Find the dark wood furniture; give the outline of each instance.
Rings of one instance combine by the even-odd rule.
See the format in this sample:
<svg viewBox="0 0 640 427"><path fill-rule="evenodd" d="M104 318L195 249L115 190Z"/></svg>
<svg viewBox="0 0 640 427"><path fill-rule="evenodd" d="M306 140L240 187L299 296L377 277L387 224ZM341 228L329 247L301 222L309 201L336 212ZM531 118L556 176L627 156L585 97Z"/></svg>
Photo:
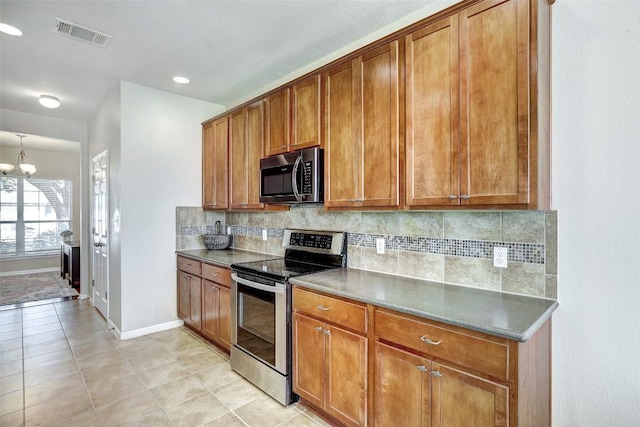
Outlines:
<svg viewBox="0 0 640 427"><path fill-rule="evenodd" d="M61 244L61 249L60 256L61 260L60 269L61 277L69 281L69 285L73 287L76 291L80 292L80 241L72 241L70 242L65 242Z"/></svg>

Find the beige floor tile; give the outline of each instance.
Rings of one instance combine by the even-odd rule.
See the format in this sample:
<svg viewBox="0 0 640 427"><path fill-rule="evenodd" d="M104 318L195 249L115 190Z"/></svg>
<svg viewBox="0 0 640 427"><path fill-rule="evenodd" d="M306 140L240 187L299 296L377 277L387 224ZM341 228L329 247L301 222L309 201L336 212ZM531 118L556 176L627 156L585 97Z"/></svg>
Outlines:
<svg viewBox="0 0 640 427"><path fill-rule="evenodd" d="M108 365L113 363L125 360L117 349L111 349L106 351L88 355L81 357L76 357L76 360L80 369L82 370L96 368L100 368Z"/></svg>
<svg viewBox="0 0 640 427"><path fill-rule="evenodd" d="M23 356L22 349L23 348L14 348L16 349L7 350L0 352L0 363L8 362L16 360L21 360Z"/></svg>
<svg viewBox="0 0 640 427"><path fill-rule="evenodd" d="M81 371L83 377L87 386L88 387L92 387L98 383L112 381L126 377L135 374L135 371L127 361L124 360L116 362L107 365L94 368L85 369Z"/></svg>
<svg viewBox="0 0 640 427"><path fill-rule="evenodd" d="M211 353L210 347L195 341L191 343L180 347L176 349L166 349L171 355L178 359L193 357L194 356L205 353Z"/></svg>
<svg viewBox="0 0 640 427"><path fill-rule="evenodd" d="M8 341L20 338L22 337L22 330L20 329L15 329L17 330L5 331L1 331L0 334L0 342Z"/></svg>
<svg viewBox="0 0 640 427"><path fill-rule="evenodd" d="M91 343L80 345L73 347L72 351L76 358L80 358L102 352L116 349L116 344L114 340L107 339Z"/></svg>
<svg viewBox="0 0 640 427"><path fill-rule="evenodd" d="M229 412L224 415L213 420L203 425L202 427L246 427L246 424L232 412Z"/></svg>
<svg viewBox="0 0 640 427"><path fill-rule="evenodd" d="M163 365L144 371L139 372L138 375L145 385L150 389L185 377L191 375L191 372L186 369L178 362L175 362Z"/></svg>
<svg viewBox="0 0 640 427"><path fill-rule="evenodd" d="M65 361L73 360L73 356L70 349L66 348L61 350L30 357L24 359L24 370L27 371L36 369Z"/></svg>
<svg viewBox="0 0 640 427"><path fill-rule="evenodd" d="M1 341L0 344L0 351L5 351L18 348L22 348L23 342L22 343L22 338L11 339L13 340Z"/></svg>
<svg viewBox="0 0 640 427"><path fill-rule="evenodd" d="M39 326L23 327L23 335L24 337L41 334L62 330L62 327L60 323L56 321L55 323L44 324Z"/></svg>
<svg viewBox="0 0 640 427"><path fill-rule="evenodd" d="M93 333L97 332L101 332L106 331L104 327L96 323L91 323L93 324L82 325L63 329L67 337L73 337L93 334Z"/></svg>
<svg viewBox="0 0 640 427"><path fill-rule="evenodd" d="M110 332L104 331L95 331L95 332L88 334L80 336L70 337L68 339L69 344L72 349L78 346L103 341L118 341Z"/></svg>
<svg viewBox="0 0 640 427"><path fill-rule="evenodd" d="M118 425L144 425L155 426L155 424L145 424L140 421L148 415L153 414L157 416L162 410L153 396L147 389L141 392L124 399L119 400L96 408L96 412L102 424L109 426Z"/></svg>
<svg viewBox="0 0 640 427"><path fill-rule="evenodd" d="M151 391L154 395L162 408L167 408L189 399L191 399L202 394L209 393L209 391L198 379L193 376L189 376L177 380L151 389Z"/></svg>
<svg viewBox="0 0 640 427"><path fill-rule="evenodd" d="M234 410L242 406L263 396L264 396L264 393L252 384L244 379L239 379L239 380L220 387L214 390L213 391L214 395L233 410Z"/></svg>
<svg viewBox="0 0 640 427"><path fill-rule="evenodd" d="M81 393L69 394L47 402L24 409L27 426L47 426L56 424L63 420L68 419L92 409L91 402L86 392Z"/></svg>
<svg viewBox="0 0 640 427"><path fill-rule="evenodd" d="M55 340L38 344L29 345L24 347L24 357L28 358L61 350L68 349L69 348L68 341L64 338Z"/></svg>
<svg viewBox="0 0 640 427"><path fill-rule="evenodd" d="M0 395L0 417L23 409L23 394L22 390L16 391Z"/></svg>
<svg viewBox="0 0 640 427"><path fill-rule="evenodd" d="M60 324L60 321L57 315L53 314L53 315L47 317L43 317L35 319L22 321L23 328L30 328L38 326L53 324Z"/></svg>
<svg viewBox="0 0 640 427"><path fill-rule="evenodd" d="M164 350L164 348L158 343L152 340L148 341L144 341L126 342L126 344L118 344L117 347L120 352L125 358L138 357L142 357L148 354Z"/></svg>
<svg viewBox="0 0 640 427"><path fill-rule="evenodd" d="M52 426L59 427L93 427L106 426L96 414L93 408L89 408L68 418L63 418L52 424Z"/></svg>
<svg viewBox="0 0 640 427"><path fill-rule="evenodd" d="M23 321L28 321L56 316L58 315L55 311L51 311L29 312L24 312L25 309L23 309L23 313L22 318Z"/></svg>
<svg viewBox="0 0 640 427"><path fill-rule="evenodd" d="M330 425L324 422L320 423L316 422L315 420L308 416L304 413L301 413L277 425L279 427L330 427Z"/></svg>
<svg viewBox="0 0 640 427"><path fill-rule="evenodd" d="M229 362L225 361L210 368L197 372L195 375L203 384L211 390L217 389L223 386L242 379L242 378L239 374L232 370Z"/></svg>
<svg viewBox="0 0 640 427"><path fill-rule="evenodd" d="M8 310L0 311L0 325L4 325L12 323L22 323L22 311L19 309Z"/></svg>
<svg viewBox="0 0 640 427"><path fill-rule="evenodd" d="M0 416L0 427L24 427L24 412L25 411L21 410L4 416Z"/></svg>
<svg viewBox="0 0 640 427"><path fill-rule="evenodd" d="M45 343L61 339L66 339L66 336L63 330L57 330L56 331L24 337L23 342L24 347L29 346L36 344Z"/></svg>
<svg viewBox="0 0 640 427"><path fill-rule="evenodd" d="M0 332L6 332L13 331L22 330L23 326L23 324L18 320L17 322L13 322L4 324L0 324Z"/></svg>
<svg viewBox="0 0 640 427"><path fill-rule="evenodd" d="M57 363L38 369L28 371L24 373L24 379L25 387L29 387L63 377L79 371L76 362L72 360Z"/></svg>
<svg viewBox="0 0 640 427"><path fill-rule="evenodd" d="M22 373L23 369L23 360L14 360L11 361L0 363L0 378L2 378Z"/></svg>
<svg viewBox="0 0 640 427"><path fill-rule="evenodd" d="M164 349L160 349L126 358L137 371L142 371L157 367L166 364L175 362L176 358L172 356Z"/></svg>
<svg viewBox="0 0 640 427"><path fill-rule="evenodd" d="M120 400L129 398L147 390L141 380L135 374L112 381L106 382L99 382L89 387L89 393L94 406L97 410L101 406L114 403Z"/></svg>
<svg viewBox="0 0 640 427"><path fill-rule="evenodd" d="M0 395L1 395L23 389L23 374L19 373L11 376L3 377L0 381Z"/></svg>
<svg viewBox="0 0 640 427"><path fill-rule="evenodd" d="M208 350L204 352L191 357L181 358L180 357L179 361L184 367L192 372L198 372L212 367L219 364L224 363L228 360L222 357L218 353Z"/></svg>
<svg viewBox="0 0 640 427"><path fill-rule="evenodd" d="M181 403L166 409L165 411L173 426L178 427L196 427L215 419L230 411L223 403L210 393L207 393Z"/></svg>
<svg viewBox="0 0 640 427"><path fill-rule="evenodd" d="M69 375L30 387L25 388L25 407L29 407L69 394L76 394L84 391L86 394L86 388L81 376L79 373L76 372Z"/></svg>
<svg viewBox="0 0 640 427"><path fill-rule="evenodd" d="M251 427L274 427L279 424L288 420L301 413L295 406L285 407L270 397L264 395L259 398L252 401L234 410L237 416L242 419L245 423Z"/></svg>

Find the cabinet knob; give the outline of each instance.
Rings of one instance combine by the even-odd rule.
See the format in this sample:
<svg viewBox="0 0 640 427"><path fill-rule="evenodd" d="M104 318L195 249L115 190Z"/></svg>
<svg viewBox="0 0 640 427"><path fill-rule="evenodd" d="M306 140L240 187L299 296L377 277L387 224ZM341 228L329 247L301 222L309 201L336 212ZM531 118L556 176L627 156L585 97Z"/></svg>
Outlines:
<svg viewBox="0 0 640 427"><path fill-rule="evenodd" d="M325 330L322 332L326 335L331 335L331 331L329 330Z"/></svg>
<svg viewBox="0 0 640 427"><path fill-rule="evenodd" d="M441 377L443 376L439 371L435 370L433 371L431 371L431 375L435 377Z"/></svg>
<svg viewBox="0 0 640 427"><path fill-rule="evenodd" d="M417 368L417 369L423 372L427 372L429 370L423 365L419 365L415 367Z"/></svg>
<svg viewBox="0 0 640 427"><path fill-rule="evenodd" d="M322 327L318 326L319 327L315 327L314 329L319 332L323 332L323 331Z"/></svg>
<svg viewBox="0 0 640 427"><path fill-rule="evenodd" d="M442 340L435 342L425 336L423 336L419 339L423 342L427 344L436 346L442 343Z"/></svg>
<svg viewBox="0 0 640 427"><path fill-rule="evenodd" d="M317 309L324 311L326 311L330 310L331 307L325 307L320 304L320 305L317 306Z"/></svg>

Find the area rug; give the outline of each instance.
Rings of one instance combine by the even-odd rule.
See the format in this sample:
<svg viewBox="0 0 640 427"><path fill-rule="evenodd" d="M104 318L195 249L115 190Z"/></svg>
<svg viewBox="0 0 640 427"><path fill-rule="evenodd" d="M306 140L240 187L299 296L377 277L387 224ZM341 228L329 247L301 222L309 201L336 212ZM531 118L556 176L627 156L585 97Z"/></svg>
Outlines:
<svg viewBox="0 0 640 427"><path fill-rule="evenodd" d="M0 306L19 304L38 301L77 296L78 292L69 285L67 280L61 279L59 272L47 272L32 274L0 277Z"/></svg>

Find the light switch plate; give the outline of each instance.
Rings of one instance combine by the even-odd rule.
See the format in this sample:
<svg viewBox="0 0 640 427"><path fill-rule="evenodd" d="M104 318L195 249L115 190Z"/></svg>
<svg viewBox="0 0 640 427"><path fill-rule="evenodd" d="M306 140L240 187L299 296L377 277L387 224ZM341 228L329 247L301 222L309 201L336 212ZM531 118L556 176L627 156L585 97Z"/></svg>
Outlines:
<svg viewBox="0 0 640 427"><path fill-rule="evenodd" d="M493 263L494 267L507 268L508 264L508 248L502 247L494 247L493 258Z"/></svg>
<svg viewBox="0 0 640 427"><path fill-rule="evenodd" d="M377 254L384 254L385 252L385 239L383 238L376 238L376 246Z"/></svg>
<svg viewBox="0 0 640 427"><path fill-rule="evenodd" d="M226 234L230 235L231 233L231 227L229 226L227 226L227 232Z"/></svg>
<svg viewBox="0 0 640 427"><path fill-rule="evenodd" d="M262 238L265 242L268 238L267 231L268 230L264 229L262 231Z"/></svg>

